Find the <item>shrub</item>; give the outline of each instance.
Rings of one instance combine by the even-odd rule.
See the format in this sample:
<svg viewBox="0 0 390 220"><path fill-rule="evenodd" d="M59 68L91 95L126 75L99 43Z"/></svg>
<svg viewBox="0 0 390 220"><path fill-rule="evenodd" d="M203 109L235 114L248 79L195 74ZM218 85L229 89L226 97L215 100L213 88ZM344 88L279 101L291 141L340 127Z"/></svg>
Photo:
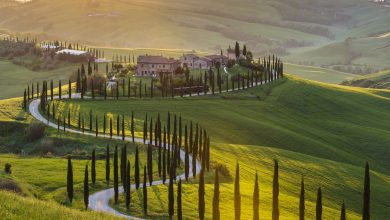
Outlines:
<svg viewBox="0 0 390 220"><path fill-rule="evenodd" d="M228 179L232 179L232 177L227 167L226 166L226 165L218 163L214 164L213 163L214 169L218 169L218 172L224 177Z"/></svg>
<svg viewBox="0 0 390 220"><path fill-rule="evenodd" d="M4 169L5 173L10 174L12 173L11 168L11 164L7 163L6 162Z"/></svg>
<svg viewBox="0 0 390 220"><path fill-rule="evenodd" d="M28 132L27 133L28 139L32 141L42 138L44 136L45 126L43 123L39 122L32 122L28 128Z"/></svg>

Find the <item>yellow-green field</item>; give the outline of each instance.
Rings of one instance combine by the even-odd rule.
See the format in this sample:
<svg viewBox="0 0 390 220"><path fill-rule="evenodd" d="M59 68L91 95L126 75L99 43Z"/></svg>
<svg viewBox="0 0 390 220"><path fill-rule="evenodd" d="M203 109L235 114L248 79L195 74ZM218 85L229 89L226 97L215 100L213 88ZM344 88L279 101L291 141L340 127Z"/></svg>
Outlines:
<svg viewBox="0 0 390 220"><path fill-rule="evenodd" d="M271 215L271 207L273 158L279 159L280 165L281 193L280 197L281 215L283 219L297 219L299 187L301 176L305 177L307 193L307 218L313 218L315 211L316 188L322 187L324 194L324 219L338 218L341 201L345 200L349 219L359 219L361 214L364 164L367 160L371 166L372 215L374 219L385 219L389 195L390 165L387 161L388 155L387 147L390 142L389 125L383 122L389 120L389 92L325 84L289 76L287 79L274 84L218 96L165 100L97 101L90 100L86 101L77 100L65 101L58 105L58 112L71 110L74 114L80 110L86 117L91 108L94 114L123 114L129 119L131 110L135 112L135 117L142 121L146 112L154 119L159 111L164 122L166 112L181 114L185 122L198 121L210 132L212 143L211 157L213 162L226 165L230 173L234 177L235 162L241 163L241 186L243 218L250 218L252 213L251 200L255 171L259 172L261 206L261 215L267 218ZM159 186L149 189L149 204L150 214L158 216L167 215L167 186ZM197 202L193 202L197 195L197 184L185 184L183 190L184 194L183 199L184 215L191 219L197 218ZM233 181L227 181L221 185L221 213L225 219L233 215ZM211 217L212 186L213 176L211 172L207 175L206 198L206 216ZM140 200L135 199L132 212L141 215Z"/></svg>
<svg viewBox="0 0 390 220"><path fill-rule="evenodd" d="M0 195L2 199L0 201L0 215L4 219L16 219L20 220L25 219L56 219L60 220L73 219L84 219L88 220L105 219L115 220L120 218L105 214L92 212L84 212L68 208L65 207L54 202L49 202L27 197L23 197L14 193L4 191L0 190Z"/></svg>
<svg viewBox="0 0 390 220"><path fill-rule="evenodd" d="M4 60L0 60L0 87L3 89L0 95L0 99L10 98L15 97L19 97L23 96L23 92L27 85L32 83L41 82L44 80L55 80L57 85L59 79L63 80L63 82L67 82L71 73L77 70L76 65L72 65L50 71L33 71L21 66L13 64L12 62Z"/></svg>

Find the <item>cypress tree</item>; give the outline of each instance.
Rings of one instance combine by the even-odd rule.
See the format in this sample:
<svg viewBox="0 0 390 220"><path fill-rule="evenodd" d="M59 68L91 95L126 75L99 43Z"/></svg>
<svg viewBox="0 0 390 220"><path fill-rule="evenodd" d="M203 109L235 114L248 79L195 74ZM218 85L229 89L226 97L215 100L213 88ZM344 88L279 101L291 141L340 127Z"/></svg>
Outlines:
<svg viewBox="0 0 390 220"><path fill-rule="evenodd" d="M237 162L236 169L236 174L234 188L234 199L235 215L235 219L238 220L240 219L241 209L241 200L240 187L239 170L239 165Z"/></svg>
<svg viewBox="0 0 390 220"><path fill-rule="evenodd" d="M98 124L98 117L96 114L95 119L95 134L97 138L98 136L99 131Z"/></svg>
<svg viewBox="0 0 390 220"><path fill-rule="evenodd" d="M368 162L366 162L365 173L364 185L363 200L363 210L362 219L365 220L369 220L370 218L370 179L369 166Z"/></svg>
<svg viewBox="0 0 390 220"><path fill-rule="evenodd" d="M196 156L196 152L193 150L192 161L192 173L194 178L196 175L196 158L197 160ZM194 149L195 149L195 145L197 144L193 143L194 147L193 145L193 149Z"/></svg>
<svg viewBox="0 0 390 220"><path fill-rule="evenodd" d="M109 184L110 180L110 157L109 146L107 143L106 152L106 165L105 163L106 167L105 165L106 171L106 181L107 185Z"/></svg>
<svg viewBox="0 0 390 220"><path fill-rule="evenodd" d="M213 202L212 219L215 220L219 220L220 218L219 201L220 196L219 195L219 179L218 168L216 168L215 173L214 190Z"/></svg>
<svg viewBox="0 0 390 220"><path fill-rule="evenodd" d="M68 163L67 176L67 196L69 200L70 203L72 203L73 197L73 192L74 194L73 187L73 170L72 165L71 158L69 155L68 159Z"/></svg>
<svg viewBox="0 0 390 220"><path fill-rule="evenodd" d="M126 195L126 206L127 210L130 210L130 206L131 196L130 198L131 192L130 175L130 161L128 160L127 159L126 175L125 182L126 182L125 186L127 187L125 187L126 191L125 189Z"/></svg>
<svg viewBox="0 0 390 220"><path fill-rule="evenodd" d="M25 88L24 93L23 106L25 112L27 109L27 103L26 94L26 90Z"/></svg>
<svg viewBox="0 0 390 220"><path fill-rule="evenodd" d="M27 99L30 100L30 87L28 84L27 91Z"/></svg>
<svg viewBox="0 0 390 220"><path fill-rule="evenodd" d="M206 167L207 171L209 171L210 159L210 139L211 138L207 137L207 143L206 158Z"/></svg>
<svg viewBox="0 0 390 220"><path fill-rule="evenodd" d="M149 140L149 144L152 144L153 142L153 121L152 117L150 121L149 132L149 136L150 136Z"/></svg>
<svg viewBox="0 0 390 220"><path fill-rule="evenodd" d="M67 113L68 123L68 128L70 128L71 124L71 122L70 117L71 119L70 113L70 109L68 109L68 115Z"/></svg>
<svg viewBox="0 0 390 220"><path fill-rule="evenodd" d="M88 209L89 197L89 191L88 174L88 166L87 164L85 168L84 183L84 201L86 211Z"/></svg>
<svg viewBox="0 0 390 220"><path fill-rule="evenodd" d="M110 138L112 138L113 134L113 127L112 118L110 118Z"/></svg>
<svg viewBox="0 0 390 220"><path fill-rule="evenodd" d="M134 122L134 113L132 110L131 119L131 128L132 142L134 143L135 140L133 139L135 139L134 134L135 130L134 132L135 127Z"/></svg>
<svg viewBox="0 0 390 220"><path fill-rule="evenodd" d="M322 196L321 187L319 187L318 190L317 194L316 209L316 220L322 220Z"/></svg>
<svg viewBox="0 0 390 220"><path fill-rule="evenodd" d="M253 220L259 220L259 192L258 179L258 175L256 171L255 182L253 196Z"/></svg>
<svg viewBox="0 0 390 220"><path fill-rule="evenodd" d="M92 154L92 161L91 170L91 174L92 184L94 185L96 181L96 162L95 149L93 149Z"/></svg>
<svg viewBox="0 0 390 220"><path fill-rule="evenodd" d="M144 214L146 217L147 213L147 183L146 185L147 179L147 173L146 166L144 166L144 175L143 190L143 202Z"/></svg>
<svg viewBox="0 0 390 220"><path fill-rule="evenodd" d="M139 97L141 100L142 96L142 82L140 79L139 86Z"/></svg>
<svg viewBox="0 0 390 220"><path fill-rule="evenodd" d="M185 146L185 177L186 181L188 181L189 173L189 151L188 147L187 130L187 125L185 125L185 144L184 142Z"/></svg>
<svg viewBox="0 0 390 220"><path fill-rule="evenodd" d="M125 139L125 124L124 115L122 115L122 141L126 140Z"/></svg>
<svg viewBox="0 0 390 220"><path fill-rule="evenodd" d="M163 184L165 184L166 178L166 148L164 145L163 151L162 166L162 178ZM164 141L165 139L165 127L164 129Z"/></svg>
<svg viewBox="0 0 390 220"><path fill-rule="evenodd" d="M177 193L177 218L178 220L182 220L182 186L181 179L179 179Z"/></svg>
<svg viewBox="0 0 390 220"><path fill-rule="evenodd" d="M199 215L199 219L202 220L204 219L205 209L205 202L204 198L205 194L204 177L204 170L201 170L200 172L199 181L198 198L198 205Z"/></svg>
<svg viewBox="0 0 390 220"><path fill-rule="evenodd" d="M53 100L54 93L53 90L53 81L52 79L50 84L51 96L51 100Z"/></svg>
<svg viewBox="0 0 390 220"><path fill-rule="evenodd" d="M305 194L304 183L304 179L302 176L301 185L300 199L299 208L299 218L300 220L304 220L305 218Z"/></svg>
<svg viewBox="0 0 390 220"><path fill-rule="evenodd" d="M275 158L274 161L274 169L273 186L273 197L272 214L272 220L279 220L279 201L278 203L279 189L278 172L278 162Z"/></svg>
<svg viewBox="0 0 390 220"><path fill-rule="evenodd" d="M62 89L61 80L59 80L59 98L61 101Z"/></svg>
<svg viewBox="0 0 390 220"><path fill-rule="evenodd" d="M117 132L117 136L121 135L120 134L120 118L118 113L116 122L117 126L116 125Z"/></svg>
<svg viewBox="0 0 390 220"><path fill-rule="evenodd" d="M71 99L72 93L71 81L69 79L68 88L69 99Z"/></svg>
<svg viewBox="0 0 390 220"><path fill-rule="evenodd" d="M168 149L171 147L170 146L170 136L171 132L169 131L171 131L171 127L170 122L171 121L170 118L170 112L168 112L167 121L167 137ZM168 156L170 152L169 150L168 150ZM168 157L168 162L169 160L169 156Z"/></svg>
<svg viewBox="0 0 390 220"><path fill-rule="evenodd" d="M153 167L152 150L152 145L150 144L148 144L147 154L148 174L149 181L150 185L152 185L153 179Z"/></svg>
<svg viewBox="0 0 390 220"><path fill-rule="evenodd" d="M114 200L116 205L117 203L118 205L118 184L119 180L118 179L118 148L119 147L115 146L114 157L114 186L115 200Z"/></svg>
<svg viewBox="0 0 390 220"><path fill-rule="evenodd" d="M120 163L119 167L120 179L122 183L122 187L124 185L125 181L124 176L125 170L122 168L127 165L125 163L127 162L124 162L124 147L121 147L120 150Z"/></svg>
<svg viewBox="0 0 390 220"><path fill-rule="evenodd" d="M158 144L156 142L156 146L158 146L158 173L160 178L161 176L161 151L162 145L161 138L161 134L160 129L161 131L160 124L160 120L158 115L158 120L156 124L156 133L158 134L155 134L155 138L157 141L157 137L159 141Z"/></svg>
<svg viewBox="0 0 390 220"><path fill-rule="evenodd" d="M235 54L237 62L240 55L240 49L239 44L240 43L236 42L235 47Z"/></svg>
<svg viewBox="0 0 390 220"><path fill-rule="evenodd" d="M79 117L77 121L77 126L80 131L81 128L81 114L79 110ZM53 117L53 119L54 119L54 118Z"/></svg>
<svg viewBox="0 0 390 220"><path fill-rule="evenodd" d="M103 121L103 134L105 137L106 131L106 114L104 114Z"/></svg>
<svg viewBox="0 0 390 220"><path fill-rule="evenodd" d="M174 189L173 184L174 180L173 179L173 175L171 174L169 177L169 187L168 191L169 189L168 196L168 209L169 207L168 213L171 219L173 217L174 213ZM172 172L172 170L170 171Z"/></svg>
<svg viewBox="0 0 390 220"><path fill-rule="evenodd" d="M340 220L346 220L346 210L344 200L341 207L340 216Z"/></svg>
<svg viewBox="0 0 390 220"><path fill-rule="evenodd" d="M138 189L140 184L140 180L139 167L139 157L138 146L136 146L135 159L135 170L134 175L135 173L135 179L134 177L135 181L136 189Z"/></svg>

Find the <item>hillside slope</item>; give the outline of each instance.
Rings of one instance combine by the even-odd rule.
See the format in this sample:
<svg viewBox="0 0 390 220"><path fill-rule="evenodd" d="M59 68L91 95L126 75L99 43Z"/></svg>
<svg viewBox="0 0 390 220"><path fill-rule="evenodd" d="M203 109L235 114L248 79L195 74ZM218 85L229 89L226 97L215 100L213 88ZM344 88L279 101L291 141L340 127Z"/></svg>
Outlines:
<svg viewBox="0 0 390 220"><path fill-rule="evenodd" d="M343 81L341 84L343 85L354 86L370 88L386 89L390 89L390 70L386 70L388 71L383 71L371 74L356 78L352 80Z"/></svg>
<svg viewBox="0 0 390 220"><path fill-rule="evenodd" d="M327 217L335 216L339 209L338 205L344 198L347 202L352 219L358 219L361 212L361 198L363 167L366 160L370 163L372 169L373 217L382 220L387 214L385 210L390 204L384 200L390 196L389 185L390 166L388 146L390 142L390 126L384 122L390 120L389 97L390 92L325 84L306 80L290 76L287 80L264 86L218 96L168 100L150 99L126 101L95 101L91 100L87 102L79 100L63 101L57 104L57 112L67 114L67 109L71 109L73 116L79 109L86 118L92 108L94 114L102 115L106 113L114 115L123 113L128 119L133 110L137 119L141 119L137 127L142 128L141 123L146 111L150 117L156 118L159 111L164 122L167 111L180 114L185 122L199 121L212 137L213 161L227 166L230 173L234 175L235 161L242 163L245 170L242 179L244 187L242 194L249 205L255 170L266 172L261 177L264 215L269 217L270 203L272 158L279 158L285 176L282 178L283 186L281 202L283 206L281 212L284 217L296 216L296 210L299 192L299 183L301 175L305 175L309 187L308 198L309 204L315 202L315 188L322 185L326 193L325 205ZM228 181L224 186L226 201L224 208L225 217L232 215L231 198L234 183ZM158 200L155 209L165 210L164 202L166 197L159 194L166 192L166 187L160 185L154 198ZM186 189L189 201L197 195L192 186L188 185ZM196 207L189 205L186 215L196 218ZM206 193L211 200L212 191L211 184ZM242 215L250 217L250 207ZM313 209L307 213L313 217ZM78 122L73 120L74 126Z"/></svg>
<svg viewBox="0 0 390 220"><path fill-rule="evenodd" d="M50 220L55 219L59 220L82 219L89 220L102 219L113 219L111 220L122 219L121 218L99 213L87 212L83 212L75 210L70 209L52 202L46 202L42 201L32 198L26 198L11 192L0 190L0 216L4 219L20 220L25 219L33 219Z"/></svg>
<svg viewBox="0 0 390 220"><path fill-rule="evenodd" d="M310 63L312 65L322 65L341 69L342 68L349 72L353 72L359 74L364 74L368 68L376 70L380 70L386 68L390 68L390 45L390 33L384 33L386 34L381 34L374 37L348 38L346 40L330 44L316 49L294 54L287 57L286 59L292 62Z"/></svg>

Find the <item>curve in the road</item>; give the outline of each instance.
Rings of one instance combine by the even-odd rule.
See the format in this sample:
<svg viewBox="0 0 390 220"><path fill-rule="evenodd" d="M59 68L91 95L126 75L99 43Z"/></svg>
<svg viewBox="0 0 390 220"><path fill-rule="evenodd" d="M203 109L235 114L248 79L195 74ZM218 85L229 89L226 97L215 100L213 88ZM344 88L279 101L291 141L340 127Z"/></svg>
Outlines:
<svg viewBox="0 0 390 220"><path fill-rule="evenodd" d="M114 188L110 188L95 193L89 196L89 207L91 210L103 212L113 214L117 216L123 217L131 219L142 219L137 217L129 215L124 214L112 208L109 204L109 200L114 197ZM49 126L57 129L58 125L50 121L44 117L42 115L39 111L40 99L35 99L30 103L29 108L30 113L33 117ZM91 136L96 136L96 132L84 132L71 128L59 126L60 130L66 130L64 131L80 134ZM200 162L196 159L196 172L199 173L201 168ZM185 158L185 152L180 148L180 157L183 162ZM163 184L162 180L152 181L152 185L159 185ZM98 137L105 138L112 138L108 135L98 133ZM189 163L189 176L193 176L192 169L192 163ZM81 98L79 94L73 94L71 99L77 99ZM144 139L136 138L133 140L138 143L144 143L143 140ZM122 136L113 135L112 137L113 139L122 140ZM183 174L176 177L176 179L184 179L185 175ZM125 141L132 141L132 137L125 137ZM123 193L123 187L119 187L119 193ZM188 155L191 162L193 160L192 155ZM130 188L135 189L135 185L133 183ZM54 99L58 99L58 95L52 98ZM148 182L146 186L151 186ZM146 144L149 144L149 141L146 141ZM139 186L142 187L142 185Z"/></svg>
<svg viewBox="0 0 390 220"><path fill-rule="evenodd" d="M89 207L91 210L114 214L114 215L131 219L142 219L137 217L129 215L124 214L116 210L109 206L109 201L114 195L114 189L110 188L95 193L89 196ZM69 132L85 135L92 136L96 136L96 132L81 131L71 128L60 126L43 117L39 111L40 99L34 99L29 106L29 110L32 116L51 127ZM200 173L201 166L200 162L196 159L196 173ZM212 95L211 90L206 93L201 93L198 95L194 94L193 97L199 96ZM111 138L108 134L104 134L98 133L98 137L111 139ZM185 156L185 152L180 148L180 158L184 161ZM76 94L72 94L72 99L81 99L81 95L78 93ZM163 184L162 180L152 181L152 185L158 185ZM122 136L113 135L112 139L122 140ZM143 140L144 139L136 138L133 140L138 143L144 143ZM190 163L189 172L189 176L193 176L192 169L192 163ZM220 91L223 93L236 91L239 90L227 89L229 90ZM132 141L132 137L125 137L125 141ZM177 181L179 178L184 179L184 174L177 176ZM123 193L123 187L120 187L118 192ZM255 87L263 84L258 84L249 87ZM190 162L193 159L191 155L189 155ZM130 188L135 189L134 183ZM187 94L182 97L187 97L191 96ZM54 96L53 99L58 99L58 96ZM268 83L271 81L266 81L263 83ZM246 85L242 89L248 88ZM146 141L146 144L149 144L149 141ZM146 186L150 186L148 182ZM67 99L67 96L64 98L62 99ZM84 97L85 98L91 98L89 97ZM153 143L150 144L154 146Z"/></svg>

